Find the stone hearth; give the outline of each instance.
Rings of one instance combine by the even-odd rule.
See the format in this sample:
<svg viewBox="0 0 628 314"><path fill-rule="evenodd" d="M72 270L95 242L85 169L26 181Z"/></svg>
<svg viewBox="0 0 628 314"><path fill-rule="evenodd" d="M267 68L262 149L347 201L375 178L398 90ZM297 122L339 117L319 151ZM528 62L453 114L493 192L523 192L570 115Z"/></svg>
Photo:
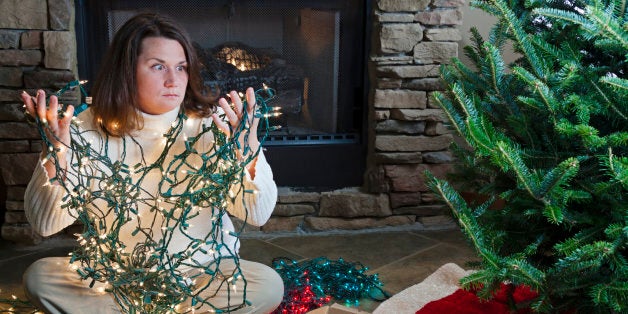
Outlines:
<svg viewBox="0 0 628 314"><path fill-rule="evenodd" d="M442 89L438 76L438 67L457 55L460 34L457 28L462 22L462 0L373 0L370 19L371 51L367 66L370 84L368 107L368 152L366 158L367 168L362 186L322 192L300 192L290 187L281 187L277 207L269 223L254 232L316 232L337 229L351 230L389 226L421 225L425 227L439 227L449 225L451 221L447 212L425 185L424 170L443 176L451 170L452 156L448 149L453 137L442 111L431 102L431 92ZM18 242L38 242L43 240L32 231L24 216L23 193L42 148L36 129L25 121L18 93L23 90L33 93L39 87L53 92L75 78L77 60L74 27L74 0L2 0L0 4L0 172L2 179L0 198L2 202L2 238ZM76 101L69 97L65 102Z"/></svg>

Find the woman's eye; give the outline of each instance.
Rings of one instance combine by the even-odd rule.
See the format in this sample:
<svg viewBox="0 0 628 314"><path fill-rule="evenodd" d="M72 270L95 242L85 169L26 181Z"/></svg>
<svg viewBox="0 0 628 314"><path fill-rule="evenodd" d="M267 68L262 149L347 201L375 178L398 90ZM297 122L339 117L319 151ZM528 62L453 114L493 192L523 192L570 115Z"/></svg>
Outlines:
<svg viewBox="0 0 628 314"><path fill-rule="evenodd" d="M160 71L164 69L164 66L160 64L155 64L157 65L153 65L152 68L156 70Z"/></svg>
<svg viewBox="0 0 628 314"><path fill-rule="evenodd" d="M186 66L177 66L176 69L178 71L186 71Z"/></svg>

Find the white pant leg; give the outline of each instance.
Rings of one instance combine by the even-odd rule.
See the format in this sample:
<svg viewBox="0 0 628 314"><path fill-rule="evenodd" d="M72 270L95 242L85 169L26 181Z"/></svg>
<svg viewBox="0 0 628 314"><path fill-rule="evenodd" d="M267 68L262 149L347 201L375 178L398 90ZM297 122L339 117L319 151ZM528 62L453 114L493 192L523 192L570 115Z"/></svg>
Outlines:
<svg viewBox="0 0 628 314"><path fill-rule="evenodd" d="M24 284L28 298L36 307L49 313L90 313L99 314L120 313L120 309L110 293L100 293L95 289L89 288L90 280L82 281L76 272L68 268L69 262L69 257L49 257L37 261L28 268L24 275ZM281 302L283 297L283 283L280 276L271 268L262 264L240 259L240 267L247 282L246 297L252 304L234 312L239 314L248 313L271 313ZM228 306L230 298L234 302L241 302L243 298L242 282L240 279L240 289L227 293L228 285L224 285L217 295L208 300L215 306L220 307ZM230 274L235 266L231 260L222 260L220 267L223 273ZM203 313L197 309L196 313Z"/></svg>
<svg viewBox="0 0 628 314"><path fill-rule="evenodd" d="M255 262L239 259L240 269L246 281L246 299L250 304L234 311L237 307L243 304L244 296L244 281L240 279L236 281L236 289L234 290L232 285L224 279L216 279L207 285L207 282L202 282L211 278L207 275L202 275L196 279L198 289L202 289L200 296L212 305L203 305L197 304L194 313L214 313L212 306L221 310L234 310L230 313L244 314L245 313L269 313L278 307L283 298L283 283L281 278L277 272L266 265ZM232 259L222 259L219 266L222 273L226 276L233 274L236 267ZM186 309L191 310L189 301L181 305L180 309L183 313Z"/></svg>
<svg viewBox="0 0 628 314"><path fill-rule="evenodd" d="M99 314L120 313L120 309L110 293L103 292L99 292L95 289L89 288L89 280L82 281L76 271L69 269L69 257L48 257L36 261L28 268L24 274L23 279L26 294L33 305L46 312L55 314L59 313L90 313Z"/></svg>
<svg viewBox="0 0 628 314"><path fill-rule="evenodd" d="M270 267L260 263L244 260L240 260L241 267L247 282L247 287L246 291L247 299L251 302L251 306L240 310L234 313L270 313L278 307L283 299L284 293L284 285L282 279L276 271Z"/></svg>

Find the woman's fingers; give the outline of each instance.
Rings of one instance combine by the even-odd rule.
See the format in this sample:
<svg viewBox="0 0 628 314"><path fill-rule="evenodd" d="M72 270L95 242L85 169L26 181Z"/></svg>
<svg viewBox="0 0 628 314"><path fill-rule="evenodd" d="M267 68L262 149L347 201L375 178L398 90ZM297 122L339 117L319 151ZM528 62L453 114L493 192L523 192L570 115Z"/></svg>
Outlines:
<svg viewBox="0 0 628 314"><path fill-rule="evenodd" d="M36 95L35 97L36 105L35 103L37 115L42 122L46 122L47 121L46 114L46 109L45 94L42 90L38 90Z"/></svg>
<svg viewBox="0 0 628 314"><path fill-rule="evenodd" d="M229 138L233 136L232 130L239 130L242 123L244 123L245 132L240 133L237 139L240 149L237 150L238 158L244 158L243 154L247 145L250 149L249 152L253 152L258 150L260 144L257 135L257 130L259 123L259 118L255 116L256 98L255 93L252 87L247 88L245 96L247 104L246 109L244 106L240 96L234 91L230 92L228 96L231 100L231 104L224 98L219 99L218 104L223 111L228 122L226 122L217 114L213 114L212 118L217 127ZM245 109L247 119L244 121L244 115Z"/></svg>
<svg viewBox="0 0 628 314"><path fill-rule="evenodd" d="M231 105L224 97L219 99L218 104L223 110L229 123L233 129L237 129L241 123L246 123L252 132L256 132L259 119L254 117L256 101L254 89L249 86L246 91L247 108L244 108L242 100L236 91L231 91L228 95L231 101ZM230 135L229 127L225 122L219 119L217 115L213 115L213 119L217 124L217 125L225 134ZM247 112L248 121L243 121L243 113L245 109Z"/></svg>
<svg viewBox="0 0 628 314"><path fill-rule="evenodd" d="M211 115L214 122L220 131L223 132L228 138L231 134L230 129L228 125L216 114L215 113Z"/></svg>
<svg viewBox="0 0 628 314"><path fill-rule="evenodd" d="M236 127L238 123L238 117L237 115L229 104L225 98L221 98L218 102L219 105L223 110L229 123L234 127Z"/></svg>
<svg viewBox="0 0 628 314"><path fill-rule="evenodd" d="M25 106L25 108L28 114L34 117L38 117L42 122L46 122L50 120L49 114L46 107L45 93L41 90L38 90L35 96L32 96L25 91L21 92L21 97Z"/></svg>
<svg viewBox="0 0 628 314"><path fill-rule="evenodd" d="M248 108L247 109L250 118L251 117L252 117L254 113L254 111L256 104L256 99L254 90L252 87L248 87L246 91L246 96Z"/></svg>
<svg viewBox="0 0 628 314"><path fill-rule="evenodd" d="M47 110L45 111L46 113L45 117L52 131L56 134L58 131L58 101L57 97L51 95Z"/></svg>
<svg viewBox="0 0 628 314"><path fill-rule="evenodd" d="M22 99L27 113L33 117L35 117L36 114L35 109L35 104L34 104L32 96L27 93L26 91L22 91L21 95L20 95Z"/></svg>
<svg viewBox="0 0 628 314"><path fill-rule="evenodd" d="M256 97L255 93L253 89L254 88L249 87L246 92L247 104L247 110L248 120L250 128L251 133L253 134L257 134L257 129L259 122L259 117L255 117Z"/></svg>
<svg viewBox="0 0 628 314"><path fill-rule="evenodd" d="M240 119L241 119L243 111L242 104L240 97L236 91L230 91L229 96L233 105L233 109L239 120Z"/></svg>
<svg viewBox="0 0 628 314"><path fill-rule="evenodd" d="M27 113L32 116L39 118L40 121L48 124L48 128L46 128L46 133L50 132L48 135L51 140L56 143L58 141L65 142L69 140L70 127L74 113L74 107L70 105L66 108L61 117L58 111L61 105L60 105L56 96L50 96L48 104L46 104L46 96L44 90L38 90L34 97L24 91L21 95Z"/></svg>
<svg viewBox="0 0 628 314"><path fill-rule="evenodd" d="M63 118L59 120L60 125L64 128L68 128L70 126L74 113L74 108L72 105L68 105L63 115Z"/></svg>

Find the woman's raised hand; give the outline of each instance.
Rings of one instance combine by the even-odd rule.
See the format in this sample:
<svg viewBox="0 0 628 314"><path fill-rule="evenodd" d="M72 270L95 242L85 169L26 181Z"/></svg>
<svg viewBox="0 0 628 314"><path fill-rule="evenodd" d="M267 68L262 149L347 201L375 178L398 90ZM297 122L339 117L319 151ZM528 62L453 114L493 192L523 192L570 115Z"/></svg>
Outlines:
<svg viewBox="0 0 628 314"><path fill-rule="evenodd" d="M58 113L59 107L58 98L54 95L50 97L48 107L46 104L46 96L44 90L38 90L36 96L33 97L24 91L21 94L27 113L33 117L38 117L42 123L47 124L50 128L45 128L48 139L57 150L64 151L64 147L69 146L70 140L70 126L74 111L74 107L71 105L68 106L62 116L60 117ZM49 149L44 146L44 150Z"/></svg>
<svg viewBox="0 0 628 314"><path fill-rule="evenodd" d="M220 98L218 103L225 113L229 124L231 125L231 129L225 122L221 120L217 114L213 114L212 117L219 129L229 137L232 135L230 130L238 130L242 123L245 123L245 128L248 128L248 132L241 132L239 140L241 149L244 149L244 142L246 134L248 134L248 145L251 151L256 152L260 144L260 143L257 137L257 130L259 122L259 117L255 117L255 109L256 103L255 94L253 88L249 87L246 91L246 96L247 106L245 109L240 97L237 92L233 91L229 92L229 96L231 103L224 98ZM244 116L244 109L247 112L245 120Z"/></svg>
<svg viewBox="0 0 628 314"><path fill-rule="evenodd" d="M225 112L229 125L225 122L216 114L212 115L213 120L221 131L227 135L227 137L232 137L231 130L237 130L243 122L246 130L247 127L249 132L241 132L238 139L241 148L236 151L238 158L247 158L244 156L245 140L248 135L248 145L249 149L246 155L256 152L260 145L257 135L257 130L259 122L259 117L255 117L255 111L256 101L254 89L250 87L246 91L246 95L247 107L245 108L237 92L231 91L228 96L230 97L231 103L224 98L219 99L218 104ZM255 178L255 167L257 160L256 158L246 166L252 178ZM244 117L244 110L247 112L246 119Z"/></svg>

